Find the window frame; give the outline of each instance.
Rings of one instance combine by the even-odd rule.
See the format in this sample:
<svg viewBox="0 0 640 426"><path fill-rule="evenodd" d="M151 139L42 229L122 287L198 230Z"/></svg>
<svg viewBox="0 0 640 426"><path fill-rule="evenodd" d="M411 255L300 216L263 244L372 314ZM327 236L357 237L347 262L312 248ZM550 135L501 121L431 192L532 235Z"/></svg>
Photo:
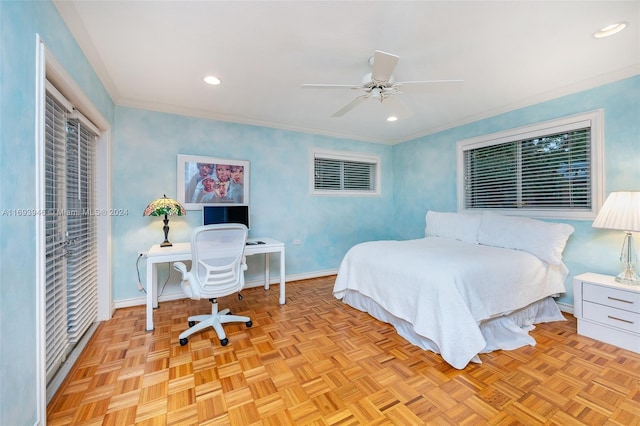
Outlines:
<svg viewBox="0 0 640 426"><path fill-rule="evenodd" d="M457 207L459 212L466 213L476 213L484 211L491 211L503 214L545 218L579 220L590 220L594 219L602 204L604 196L604 113L602 109L596 110L551 120L458 141L456 145L457 159ZM589 126L591 134L590 149L591 195L591 206L589 210L573 210L569 208L562 208L546 209L537 207L529 208L525 207L515 208L465 208L465 165L464 152L471 150L501 144L526 140L555 134L584 122Z"/></svg>
<svg viewBox="0 0 640 426"><path fill-rule="evenodd" d="M311 196L362 196L366 197L375 196L381 196L381 160L379 155L344 151L336 151L313 148L309 150L309 184ZM375 188L372 190L361 190L339 189L334 190L320 189L315 188L315 159L318 158L348 162L368 163L375 166ZM342 177L341 183L345 183Z"/></svg>

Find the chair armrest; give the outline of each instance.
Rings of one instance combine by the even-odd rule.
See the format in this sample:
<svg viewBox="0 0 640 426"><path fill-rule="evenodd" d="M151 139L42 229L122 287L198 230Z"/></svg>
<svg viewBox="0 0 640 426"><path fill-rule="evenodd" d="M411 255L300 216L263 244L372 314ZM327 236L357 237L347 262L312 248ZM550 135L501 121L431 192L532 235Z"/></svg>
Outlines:
<svg viewBox="0 0 640 426"><path fill-rule="evenodd" d="M191 280L194 278L191 272L187 270L187 268L185 264L181 262L176 262L172 265L175 270L180 272L182 276L181 281L181 288L186 295L192 299L199 300L200 298L200 290L198 285L191 285Z"/></svg>
<svg viewBox="0 0 640 426"><path fill-rule="evenodd" d="M185 276L188 272L187 268L185 264L181 262L176 262L173 264L173 268L177 271L178 271L182 274L182 278L185 279Z"/></svg>

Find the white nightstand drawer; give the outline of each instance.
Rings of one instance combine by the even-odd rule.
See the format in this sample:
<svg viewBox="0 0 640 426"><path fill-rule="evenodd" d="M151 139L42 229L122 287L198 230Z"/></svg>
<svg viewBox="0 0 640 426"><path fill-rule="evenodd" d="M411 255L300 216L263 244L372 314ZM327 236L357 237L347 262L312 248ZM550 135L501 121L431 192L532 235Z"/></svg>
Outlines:
<svg viewBox="0 0 640 426"><path fill-rule="evenodd" d="M610 307L585 301L583 303L583 318L589 320L598 322L602 324L636 333L640 333L640 314Z"/></svg>
<svg viewBox="0 0 640 426"><path fill-rule="evenodd" d="M640 313L640 293L627 291L614 288L601 286L588 283L583 283L582 293L583 291L583 300L597 303L597 304L609 306L628 311Z"/></svg>
<svg viewBox="0 0 640 426"><path fill-rule="evenodd" d="M587 336L640 354L640 286L630 286L616 282L613 276L591 273L585 273L574 277L574 314L577 318L578 334Z"/></svg>

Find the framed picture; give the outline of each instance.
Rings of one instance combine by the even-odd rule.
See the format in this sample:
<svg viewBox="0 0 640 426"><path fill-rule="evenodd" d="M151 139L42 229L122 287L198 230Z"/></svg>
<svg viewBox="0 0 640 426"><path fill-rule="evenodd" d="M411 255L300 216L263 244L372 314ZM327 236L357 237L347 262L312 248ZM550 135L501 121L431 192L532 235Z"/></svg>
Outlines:
<svg viewBox="0 0 640 426"><path fill-rule="evenodd" d="M249 205L249 182L250 172L249 161L236 160L189 155L177 155L177 200L183 204L187 210L201 210L203 205L215 205L219 204L232 205Z"/></svg>

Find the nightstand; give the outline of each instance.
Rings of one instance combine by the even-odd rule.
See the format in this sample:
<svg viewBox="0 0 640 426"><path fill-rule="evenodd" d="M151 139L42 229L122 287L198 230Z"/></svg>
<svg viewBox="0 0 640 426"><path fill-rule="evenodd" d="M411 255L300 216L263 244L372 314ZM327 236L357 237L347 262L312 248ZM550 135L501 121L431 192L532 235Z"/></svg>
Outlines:
<svg viewBox="0 0 640 426"><path fill-rule="evenodd" d="M616 282L614 277L610 276L592 273L586 273L574 277L574 315L577 319L578 334L593 338L640 354L640 286L630 286Z"/></svg>

